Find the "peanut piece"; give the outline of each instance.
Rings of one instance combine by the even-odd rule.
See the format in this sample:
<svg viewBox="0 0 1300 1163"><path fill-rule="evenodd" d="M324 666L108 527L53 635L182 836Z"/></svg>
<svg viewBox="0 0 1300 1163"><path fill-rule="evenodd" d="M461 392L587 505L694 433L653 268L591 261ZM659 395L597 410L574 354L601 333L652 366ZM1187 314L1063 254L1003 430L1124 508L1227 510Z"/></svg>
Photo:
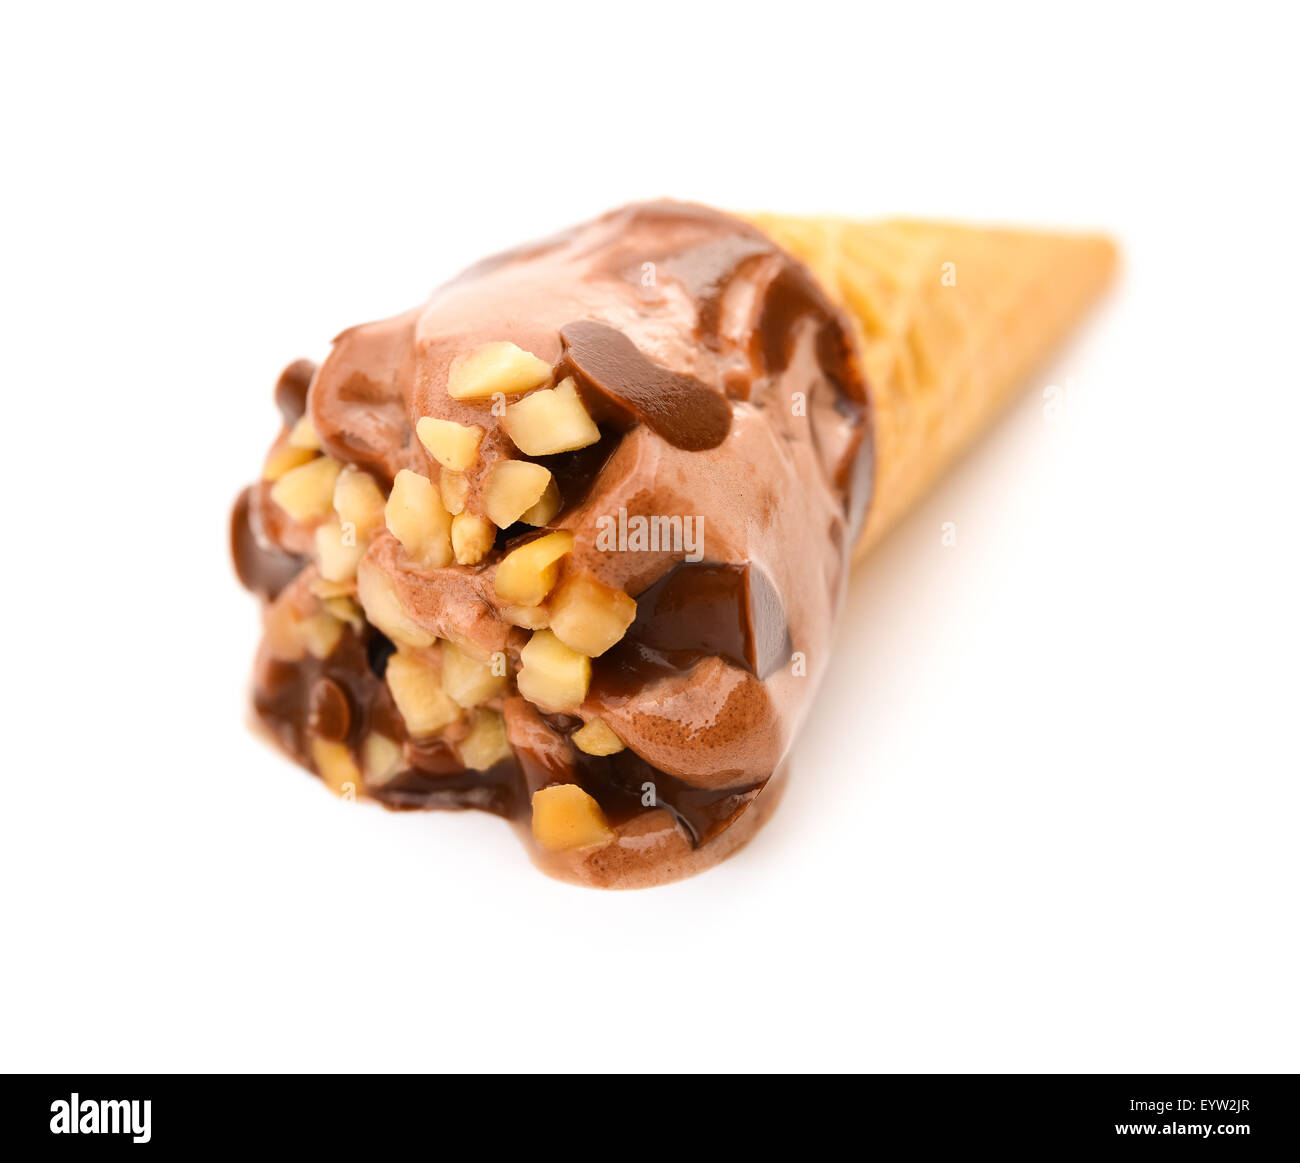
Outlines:
<svg viewBox="0 0 1300 1163"><path fill-rule="evenodd" d="M484 488L484 502L488 517L499 527L504 529L515 523L524 513L538 505L546 493L548 486L555 486L551 472L543 466L529 461L505 460L497 463L488 472Z"/></svg>
<svg viewBox="0 0 1300 1163"><path fill-rule="evenodd" d="M509 605L501 607L499 611L500 618L510 625L532 630L546 628L549 624L549 611L543 606L530 606Z"/></svg>
<svg viewBox="0 0 1300 1163"><path fill-rule="evenodd" d="M297 421L288 435L288 443L291 447L314 452L321 450L321 442L309 416L305 413Z"/></svg>
<svg viewBox="0 0 1300 1163"><path fill-rule="evenodd" d="M560 784L537 791L532 798L532 829L535 840L544 848L554 851L578 850L606 845L616 837L595 799L575 784Z"/></svg>
<svg viewBox="0 0 1300 1163"><path fill-rule="evenodd" d="M331 741L314 736L311 741L311 752L314 765L323 782L337 795L347 794L350 785L353 792L359 790L362 782L361 772L345 744Z"/></svg>
<svg viewBox="0 0 1300 1163"><path fill-rule="evenodd" d="M431 735L454 722L461 716L461 710L444 691L437 670L424 659L399 651L388 659L385 674L385 680L410 734L414 737Z"/></svg>
<svg viewBox="0 0 1300 1163"><path fill-rule="evenodd" d="M452 556L450 535L452 518L447 512L428 478L404 468L397 473L385 510L386 524L412 559L433 569L451 564Z"/></svg>
<svg viewBox="0 0 1300 1163"><path fill-rule="evenodd" d="M451 529L451 540L456 562L467 565L477 564L491 549L495 540L495 528L490 520L473 513L463 512L452 518Z"/></svg>
<svg viewBox="0 0 1300 1163"><path fill-rule="evenodd" d="M473 770L486 771L499 762L512 758L513 752L509 744L502 715L493 710L480 708L472 712L470 733L456 745L462 763Z"/></svg>
<svg viewBox="0 0 1300 1163"><path fill-rule="evenodd" d="M365 628L365 620L359 605L349 596L324 597L321 604L333 617L359 633Z"/></svg>
<svg viewBox="0 0 1300 1163"><path fill-rule="evenodd" d="M552 372L551 366L532 354L507 341L484 344L467 354L456 357L450 366L447 384L448 395L455 400L489 397L497 393L517 394L539 386L549 380Z"/></svg>
<svg viewBox="0 0 1300 1163"><path fill-rule="evenodd" d="M519 449L529 456L540 456L578 449L594 443L600 439L600 431L579 398L573 379L569 376L554 389L534 392L518 402L507 407L502 422L507 434Z"/></svg>
<svg viewBox="0 0 1300 1163"><path fill-rule="evenodd" d="M294 521L302 525L310 525L328 517L332 511L333 493L342 465L332 457L321 456L287 471L272 486L271 497Z"/></svg>
<svg viewBox="0 0 1300 1163"><path fill-rule="evenodd" d="M361 751L366 783L371 786L379 787L387 783L401 770L404 756L402 746L386 736L372 731L363 740Z"/></svg>
<svg viewBox="0 0 1300 1163"><path fill-rule="evenodd" d="M444 468L440 473L440 494L444 505L448 512L455 515L463 511L469 489L469 479L462 473L452 472Z"/></svg>
<svg viewBox="0 0 1300 1163"><path fill-rule="evenodd" d="M543 710L554 712L573 711L585 700L591 677L590 659L566 646L549 630L535 631L520 653L521 668L516 677L518 692Z"/></svg>
<svg viewBox="0 0 1300 1163"><path fill-rule="evenodd" d="M364 557L357 570L357 598L365 612L367 620L396 643L418 648L431 646L436 638L416 623L402 606L393 582L383 570Z"/></svg>
<svg viewBox="0 0 1300 1163"><path fill-rule="evenodd" d="M595 718L571 734L571 741L584 753L595 756L606 756L617 753L625 749L625 745L612 729L601 718Z"/></svg>
<svg viewBox="0 0 1300 1163"><path fill-rule="evenodd" d="M565 645L589 657L598 657L621 639L635 618L637 602L626 594L604 585L588 575L569 577L554 594L549 604L551 612L550 627Z"/></svg>
<svg viewBox="0 0 1300 1163"><path fill-rule="evenodd" d="M447 420L426 416L417 422L417 436L428 451L445 469L461 473L471 466L477 458L484 430L478 425L468 426Z"/></svg>
<svg viewBox="0 0 1300 1163"><path fill-rule="evenodd" d="M322 611L296 621L295 633L306 650L318 659L325 659L331 655L341 639L343 631L343 623L326 611Z"/></svg>
<svg viewBox="0 0 1300 1163"><path fill-rule="evenodd" d="M369 537L384 525L386 500L379 486L370 474L353 466L348 466L343 469L336 482L333 497L333 506L340 522L353 524L358 539Z"/></svg>
<svg viewBox="0 0 1300 1163"><path fill-rule="evenodd" d="M262 478L267 481L277 481L289 471L315 459L315 452L286 445L270 451L264 463Z"/></svg>
<svg viewBox="0 0 1300 1163"><path fill-rule="evenodd" d="M505 674L494 673L492 664L473 657L448 641L442 645L442 685L447 694L461 707L472 708L505 690L507 680Z"/></svg>
<svg viewBox="0 0 1300 1163"><path fill-rule="evenodd" d="M520 522L539 527L545 525L559 512L561 505L561 496L555 481L551 478L544 493L537 503L519 517Z"/></svg>
<svg viewBox="0 0 1300 1163"><path fill-rule="evenodd" d="M365 542L357 537L354 527L346 534L338 520L331 520L317 527L315 534L315 545L321 577L329 582L345 582L355 577L357 566L366 548Z"/></svg>
<svg viewBox="0 0 1300 1163"><path fill-rule="evenodd" d="M539 606L554 586L558 577L558 560L570 551L574 541L572 532L560 530L542 536L526 543L507 554L498 565L494 581L496 593L505 602L522 606Z"/></svg>

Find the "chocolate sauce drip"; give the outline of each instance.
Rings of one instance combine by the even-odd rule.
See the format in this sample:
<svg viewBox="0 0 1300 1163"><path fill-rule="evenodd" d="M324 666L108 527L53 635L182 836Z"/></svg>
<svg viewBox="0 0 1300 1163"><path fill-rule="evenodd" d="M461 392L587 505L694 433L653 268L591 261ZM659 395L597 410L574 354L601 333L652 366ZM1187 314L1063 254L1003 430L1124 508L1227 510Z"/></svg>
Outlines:
<svg viewBox="0 0 1300 1163"><path fill-rule="evenodd" d="M779 594L766 574L758 566L705 563L681 563L637 597L637 616L622 640L593 664L593 688L602 694L628 693L655 677L689 668L704 657L719 656L763 679L790 657L792 644Z"/></svg>
<svg viewBox="0 0 1300 1163"><path fill-rule="evenodd" d="M618 447L622 436L618 431L602 431L601 440L578 450L534 458L541 464L550 470L561 492L562 506L561 513L583 503L587 498L600 472Z"/></svg>
<svg viewBox="0 0 1300 1163"><path fill-rule="evenodd" d="M665 263L666 273L679 282L696 302L696 334L712 348L717 344L722 302L726 289L747 263L754 259L775 252L772 243L756 233L749 236L738 235L704 243L689 249Z"/></svg>
<svg viewBox="0 0 1300 1163"><path fill-rule="evenodd" d="M597 757L576 751L577 782L597 800L610 822L616 826L653 807L665 808L683 826L693 846L701 845L726 828L762 788L762 784L719 790L694 787L655 768L629 748L610 756Z"/></svg>
<svg viewBox="0 0 1300 1163"><path fill-rule="evenodd" d="M717 447L727 436L731 422L731 408L726 398L691 376L673 372L645 356L623 332L594 320L580 320L565 325L559 333L566 348L556 377L573 376L584 402L598 423L603 421L625 430L641 422L672 445L690 452Z"/></svg>
<svg viewBox="0 0 1300 1163"><path fill-rule="evenodd" d="M255 485L241 491L233 510L230 530L231 554L238 578L245 588L269 600L273 600L307 563L305 558L283 551L262 534L256 508L252 503Z"/></svg>
<svg viewBox="0 0 1300 1163"><path fill-rule="evenodd" d="M275 401L286 424L291 426L305 413L308 390L317 370L317 365L311 360L301 359L292 363L281 373L275 389Z"/></svg>
<svg viewBox="0 0 1300 1163"><path fill-rule="evenodd" d="M521 795L518 763L508 761L500 763L485 772L462 770L453 757L453 769L443 773L434 773L415 767L403 772L380 788L369 790L369 794L387 807L400 810L452 809L457 810L478 809L507 818L517 818L526 812L528 802Z"/></svg>

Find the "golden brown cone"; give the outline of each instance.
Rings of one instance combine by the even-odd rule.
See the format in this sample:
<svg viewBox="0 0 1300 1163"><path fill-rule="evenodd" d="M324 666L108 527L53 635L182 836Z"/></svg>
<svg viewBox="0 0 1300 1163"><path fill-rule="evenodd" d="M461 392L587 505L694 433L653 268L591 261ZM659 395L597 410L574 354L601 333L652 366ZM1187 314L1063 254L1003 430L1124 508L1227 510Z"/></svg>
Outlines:
<svg viewBox="0 0 1300 1163"><path fill-rule="evenodd" d="M855 561L883 535L995 415L1102 292L1117 262L1114 245L1106 238L981 228L913 221L861 222L847 219L749 215L750 220L806 263L849 316L854 326L872 402L876 461L874 490L866 522L855 549Z"/></svg>

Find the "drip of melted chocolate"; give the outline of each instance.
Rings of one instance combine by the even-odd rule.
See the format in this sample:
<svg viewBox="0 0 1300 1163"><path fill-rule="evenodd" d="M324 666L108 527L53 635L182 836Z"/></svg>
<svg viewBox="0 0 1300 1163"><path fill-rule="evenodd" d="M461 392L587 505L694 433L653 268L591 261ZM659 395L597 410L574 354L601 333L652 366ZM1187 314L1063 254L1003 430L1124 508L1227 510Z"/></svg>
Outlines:
<svg viewBox="0 0 1300 1163"><path fill-rule="evenodd" d="M244 588L272 601L307 564L306 558L281 550L262 534L257 517L257 509L252 502L255 485L241 491L233 510L230 531L231 553L237 575Z"/></svg>
<svg viewBox="0 0 1300 1163"><path fill-rule="evenodd" d="M654 807L666 809L683 827L694 846L704 844L726 828L762 788L762 784L720 790L696 788L655 768L628 748L611 756L597 757L576 751L576 782L597 799L611 824L617 826Z"/></svg>
<svg viewBox="0 0 1300 1163"><path fill-rule="evenodd" d="M275 388L274 398L286 425L292 425L305 413L308 392L318 367L312 360L300 359L290 364L281 374Z"/></svg>
<svg viewBox="0 0 1300 1163"><path fill-rule="evenodd" d="M556 378L572 375L585 405L598 422L607 422L624 431L640 422L677 448L693 452L713 448L722 443L730 429L732 416L729 401L696 378L671 371L644 355L624 333L596 320L582 320L567 324L559 331L565 350Z"/></svg>
<svg viewBox="0 0 1300 1163"><path fill-rule="evenodd" d="M718 656L762 679L789 659L793 647L780 597L766 573L757 566L685 562L674 568L637 597L637 616L621 641L593 664L593 690L606 695L629 694L654 677L687 669L705 657Z"/></svg>

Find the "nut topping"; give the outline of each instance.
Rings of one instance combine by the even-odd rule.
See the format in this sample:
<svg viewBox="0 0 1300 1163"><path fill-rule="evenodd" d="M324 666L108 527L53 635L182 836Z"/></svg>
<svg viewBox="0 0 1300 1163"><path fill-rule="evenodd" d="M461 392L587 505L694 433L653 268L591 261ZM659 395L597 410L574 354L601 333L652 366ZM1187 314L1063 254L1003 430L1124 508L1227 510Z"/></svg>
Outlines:
<svg viewBox="0 0 1300 1163"><path fill-rule="evenodd" d="M572 742L584 753L595 756L606 756L617 753L625 749L625 745L613 730L601 718L594 718L571 735Z"/></svg>
<svg viewBox="0 0 1300 1163"><path fill-rule="evenodd" d="M505 602L522 606L539 606L558 580L558 560L571 550L574 540L572 532L560 530L542 536L526 543L507 554L498 565L494 582L497 595Z"/></svg>
<svg viewBox="0 0 1300 1163"><path fill-rule="evenodd" d="M444 642L442 649L442 685L447 694L462 707L471 708L504 691L507 683L503 664L495 670L491 661L485 662L473 657L450 642ZM504 664L504 654L501 659Z"/></svg>
<svg viewBox="0 0 1300 1163"><path fill-rule="evenodd" d="M636 617L636 601L626 594L604 585L588 575L567 578L550 600L550 627L564 644L588 657L598 657L621 639Z"/></svg>
<svg viewBox="0 0 1300 1163"><path fill-rule="evenodd" d="M341 523L353 524L358 539L368 537L384 525L386 500L379 486L370 474L353 466L347 466L341 472L335 485L333 497L333 507Z"/></svg>
<svg viewBox="0 0 1300 1163"><path fill-rule="evenodd" d="M462 762L469 768L485 772L496 764L514 757L508 741L503 716L496 711L479 707L472 712L470 731L456 746Z"/></svg>
<svg viewBox="0 0 1300 1163"><path fill-rule="evenodd" d="M465 474L457 472L452 472L444 468L440 471L440 496L447 511L455 516L463 511L469 490L469 481Z"/></svg>
<svg viewBox="0 0 1300 1163"><path fill-rule="evenodd" d="M602 846L611 842L615 836L596 800L576 784L562 784L537 790L532 799L532 829L535 840L544 848L554 851L569 851Z"/></svg>
<svg viewBox="0 0 1300 1163"><path fill-rule="evenodd" d="M362 781L361 772L346 745L315 736L311 741L312 758L317 770L323 781L335 794L342 796L360 789Z"/></svg>
<svg viewBox="0 0 1300 1163"><path fill-rule="evenodd" d="M298 524L308 526L325 519L332 513L334 488L342 468L341 462L323 455L287 471L277 479L271 490L271 499L278 505Z"/></svg>
<svg viewBox="0 0 1300 1163"><path fill-rule="evenodd" d="M338 520L331 520L317 527L315 535L315 545L321 577L328 582L343 583L355 577L357 566L366 548L365 540L358 540L354 526L346 533Z"/></svg>
<svg viewBox="0 0 1300 1163"><path fill-rule="evenodd" d="M546 712L574 711L585 700L591 677L591 664L588 658L564 645L549 629L535 631L520 653L521 668L516 679L519 693Z"/></svg>
<svg viewBox="0 0 1300 1163"><path fill-rule="evenodd" d="M410 734L414 737L431 735L454 722L461 716L461 710L444 691L437 669L424 658L400 651L389 658L384 677Z"/></svg>
<svg viewBox="0 0 1300 1163"><path fill-rule="evenodd" d="M397 473L385 510L387 526L412 559L431 568L439 568L450 564L453 555L450 537L452 519L428 478L404 468Z"/></svg>
<svg viewBox="0 0 1300 1163"><path fill-rule="evenodd" d="M417 436L428 451L445 469L455 472L462 472L471 466L477 458L484 431L479 425L468 426L447 420L426 416L417 422Z"/></svg>
<svg viewBox="0 0 1300 1163"><path fill-rule="evenodd" d="M551 472L542 465L522 460L505 460L497 463L489 470L484 488L484 501L488 517L499 527L504 529L518 521L522 515L540 504L549 488L555 488Z"/></svg>
<svg viewBox="0 0 1300 1163"><path fill-rule="evenodd" d="M364 739L361 749L362 763L365 773L366 783L373 787L380 787L387 783L401 771L404 757L402 747L396 742L384 735L372 731Z"/></svg>
<svg viewBox="0 0 1300 1163"><path fill-rule="evenodd" d="M490 397L497 393L514 394L525 392L548 381L553 373L550 365L511 342L504 341L485 344L467 354L456 357L450 366L447 384L448 395L454 399L472 399Z"/></svg>
<svg viewBox="0 0 1300 1163"><path fill-rule="evenodd" d="M573 378L566 378L557 388L534 392L515 404L507 406L502 422L507 434L521 451L530 456L541 456L583 448L600 440L600 431L578 396Z"/></svg>
<svg viewBox="0 0 1300 1163"><path fill-rule="evenodd" d="M491 521L476 514L468 512L461 512L451 519L451 542L456 560L459 564L474 565L481 561L492 548L495 538L495 529Z"/></svg>
<svg viewBox="0 0 1300 1163"><path fill-rule="evenodd" d="M363 559L357 570L357 596L368 621L396 643L418 648L431 646L436 638L416 623L402 606L392 579L369 559Z"/></svg>

